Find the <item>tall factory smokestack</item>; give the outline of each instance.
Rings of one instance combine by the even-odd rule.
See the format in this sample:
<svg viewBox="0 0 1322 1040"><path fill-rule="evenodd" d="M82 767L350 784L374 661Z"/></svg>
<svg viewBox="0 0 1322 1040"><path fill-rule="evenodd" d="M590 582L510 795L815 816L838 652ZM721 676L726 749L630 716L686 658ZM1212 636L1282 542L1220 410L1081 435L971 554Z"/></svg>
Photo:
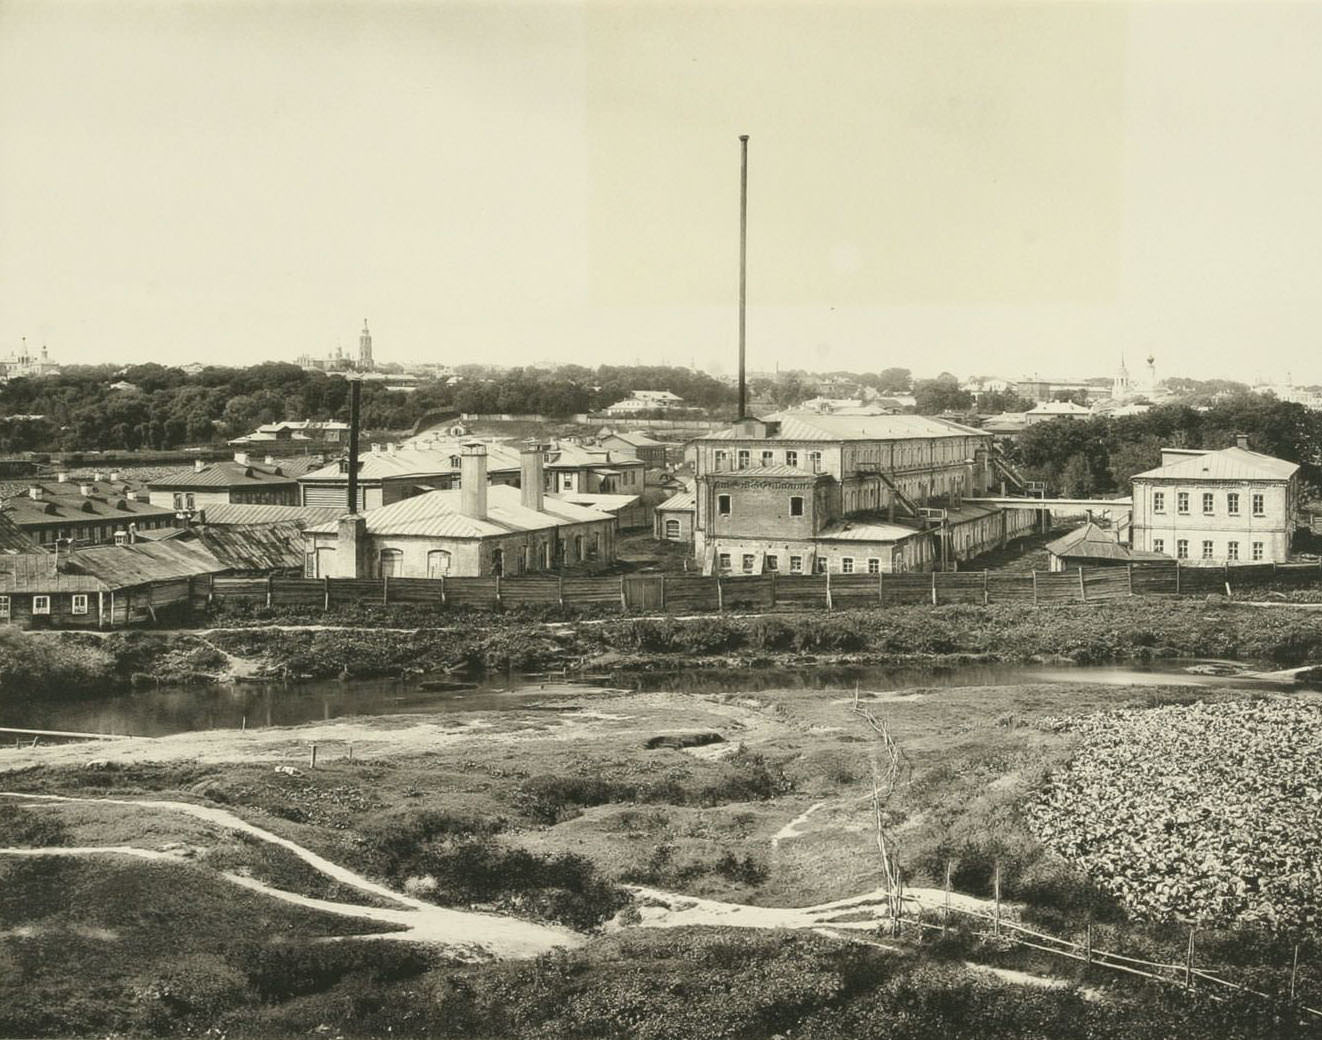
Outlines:
<svg viewBox="0 0 1322 1040"><path fill-rule="evenodd" d="M350 388L350 418L347 503L349 512L352 515L359 513L358 479L359 453L360 402L361 379L349 377Z"/></svg>
<svg viewBox="0 0 1322 1040"><path fill-rule="evenodd" d="M748 146L749 134L740 135L741 150L740 203L739 289L738 342L739 351L738 362L738 407L737 420L743 420L746 416L746 403L745 337L746 331L746 262Z"/></svg>

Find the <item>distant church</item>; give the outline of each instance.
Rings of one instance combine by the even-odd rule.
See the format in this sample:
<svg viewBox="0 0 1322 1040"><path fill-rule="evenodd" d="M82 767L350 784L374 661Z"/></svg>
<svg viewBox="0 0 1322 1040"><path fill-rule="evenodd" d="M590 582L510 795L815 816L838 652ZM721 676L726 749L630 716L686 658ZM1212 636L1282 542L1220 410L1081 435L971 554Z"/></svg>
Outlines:
<svg viewBox="0 0 1322 1040"><path fill-rule="evenodd" d="M359 338L358 354L356 360L345 353L343 347L337 347L333 354L323 358L306 354L298 356L296 363L304 369L331 372L357 371L362 372L374 372L374 365L371 335L366 317Z"/></svg>
<svg viewBox="0 0 1322 1040"><path fill-rule="evenodd" d="M1112 400L1118 402L1126 401L1142 397L1151 400L1157 395L1157 380L1154 355L1149 354L1142 375L1137 379L1131 378L1122 353L1120 367L1113 379L1112 390Z"/></svg>

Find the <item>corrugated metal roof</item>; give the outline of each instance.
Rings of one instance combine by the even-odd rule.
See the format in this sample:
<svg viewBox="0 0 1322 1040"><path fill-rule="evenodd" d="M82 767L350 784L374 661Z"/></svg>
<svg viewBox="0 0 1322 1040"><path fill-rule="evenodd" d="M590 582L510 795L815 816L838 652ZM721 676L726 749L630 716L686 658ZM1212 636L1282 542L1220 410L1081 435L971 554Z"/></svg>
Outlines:
<svg viewBox="0 0 1322 1040"><path fill-rule="evenodd" d="M765 421L781 423L779 431L766 440L827 441L922 439L961 436L987 436L983 432L949 420L926 416L900 415L866 416L781 412L767 417ZM697 440L755 440L729 428L706 435Z"/></svg>
<svg viewBox="0 0 1322 1040"><path fill-rule="evenodd" d="M54 553L0 556L0 592L92 592L134 587L153 581L174 579L227 570L226 566L202 546L196 543L173 540L165 542L142 542L121 546L109 545L81 549L71 554L60 554L58 562Z"/></svg>
<svg viewBox="0 0 1322 1040"><path fill-rule="evenodd" d="M782 464L764 466L749 466L733 469L719 469L711 471L708 475L726 477L732 476L741 477L796 477L808 479L826 479L830 475L826 473L817 473L807 470Z"/></svg>
<svg viewBox="0 0 1322 1040"><path fill-rule="evenodd" d="M41 488L41 498L34 499L25 494L5 499L4 509L20 527L64 522L75 523L91 518L123 518L127 522L143 516L152 517L173 516L172 510L137 501L124 495L121 487L105 483L91 484L92 494L83 496L80 483L33 484Z"/></svg>
<svg viewBox="0 0 1322 1040"><path fill-rule="evenodd" d="M0 552L9 554L20 553L40 552L44 551L38 543L23 532L7 512L0 511Z"/></svg>
<svg viewBox="0 0 1322 1040"><path fill-rule="evenodd" d="M643 465L638 459L618 452L611 452L606 449L594 449L575 444L563 444L547 453L549 457L545 464L546 469L567 469L613 467L625 466L630 467Z"/></svg>
<svg viewBox="0 0 1322 1040"><path fill-rule="evenodd" d="M656 505L655 510L676 511L690 511L695 509L695 493L691 490L673 496Z"/></svg>
<svg viewBox="0 0 1322 1040"><path fill-rule="evenodd" d="M1132 549L1118 542L1114 532L1103 529L1090 522L1046 544L1049 553L1062 557L1088 559L1104 559L1126 561L1132 560L1169 559L1162 554Z"/></svg>
<svg viewBox="0 0 1322 1040"><path fill-rule="evenodd" d="M1232 447L1197 455L1134 475L1134 479L1240 480L1264 479L1277 480L1288 480L1299 468L1298 464L1238 447Z"/></svg>
<svg viewBox="0 0 1322 1040"><path fill-rule="evenodd" d="M880 522L852 522L846 521L829 525L816 536L821 540L840 541L885 542L898 542L921 533L916 529L896 524Z"/></svg>
<svg viewBox="0 0 1322 1040"><path fill-rule="evenodd" d="M359 456L359 480L430 477L459 474L461 466L453 460L461 455L462 444L471 443L471 439L455 440L453 447L425 448L401 448L393 452L365 452ZM487 472L519 471L521 465L519 452L507 446L493 442L483 442L487 449ZM348 483L347 469L341 472L341 462L338 460L303 475L300 480L305 483L317 482Z"/></svg>
<svg viewBox="0 0 1322 1040"><path fill-rule="evenodd" d="M621 510L629 508L638 503L640 495L592 493L561 492L553 496L548 495L544 497L555 497L561 501L611 513L616 513Z"/></svg>
<svg viewBox="0 0 1322 1040"><path fill-rule="evenodd" d="M295 484L295 478L284 474L277 466L268 466L263 463L251 462L246 466L234 461L208 462L201 470L191 469L181 469L164 475L148 483L152 490L171 490L179 488L273 486Z"/></svg>
<svg viewBox="0 0 1322 1040"><path fill-rule="evenodd" d="M488 489L487 519L479 520L459 512L462 490L435 491L363 513L368 534L452 538L478 538L530 530L541 530L568 524L615 519L612 515L572 504L549 495L544 497L544 511L540 512L522 506L520 489L504 485L491 485ZM336 534L337 524L321 524L307 529L308 533Z"/></svg>
<svg viewBox="0 0 1322 1040"><path fill-rule="evenodd" d="M208 526L195 529L194 534L204 547L228 569L251 571L264 571L302 568L304 559L303 525L295 522L248 525Z"/></svg>
<svg viewBox="0 0 1322 1040"><path fill-rule="evenodd" d="M199 522L209 526L250 525L295 522L302 524L315 524L333 521L348 512L347 507L325 507L249 504L229 504L207 505L201 512Z"/></svg>

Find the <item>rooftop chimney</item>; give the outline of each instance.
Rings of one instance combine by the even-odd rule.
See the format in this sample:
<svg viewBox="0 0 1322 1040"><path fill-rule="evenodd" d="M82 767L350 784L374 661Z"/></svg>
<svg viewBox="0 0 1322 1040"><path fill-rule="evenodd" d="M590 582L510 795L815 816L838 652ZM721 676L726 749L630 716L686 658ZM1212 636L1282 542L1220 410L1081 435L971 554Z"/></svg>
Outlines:
<svg viewBox="0 0 1322 1040"><path fill-rule="evenodd" d="M1241 449L1249 450L1248 435L1244 434L1236 434L1236 446Z"/></svg>
<svg viewBox="0 0 1322 1040"><path fill-rule="evenodd" d="M236 451L234 454L234 461L240 465L246 467L249 465L249 454L245 451Z"/></svg>
<svg viewBox="0 0 1322 1040"><path fill-rule="evenodd" d="M460 510L463 515L476 519L485 520L487 516L487 450L485 445L480 443L470 443L462 446L461 463L461 491Z"/></svg>
<svg viewBox="0 0 1322 1040"><path fill-rule="evenodd" d="M29 497L35 501L40 501L42 497L43 489L41 485L34 485L29 486Z"/></svg>
<svg viewBox="0 0 1322 1040"><path fill-rule="evenodd" d="M64 483L68 481L68 477L69 475L67 470L59 470L57 473L57 482Z"/></svg>
<svg viewBox="0 0 1322 1040"><path fill-rule="evenodd" d="M275 461L274 455L267 454L264 459L264 463L267 465L274 465Z"/></svg>
<svg viewBox="0 0 1322 1040"><path fill-rule="evenodd" d="M521 451L521 504L526 508L540 512L544 511L544 483L542 445L533 442L524 445Z"/></svg>
<svg viewBox="0 0 1322 1040"><path fill-rule="evenodd" d="M119 471L112 469L109 474L107 479L112 482L119 480Z"/></svg>
<svg viewBox="0 0 1322 1040"><path fill-rule="evenodd" d="M206 467L206 462L201 458L194 460L194 472L201 473Z"/></svg>
<svg viewBox="0 0 1322 1040"><path fill-rule="evenodd" d="M80 485L80 492L82 496L89 497L93 494L94 488L91 483L85 482Z"/></svg>

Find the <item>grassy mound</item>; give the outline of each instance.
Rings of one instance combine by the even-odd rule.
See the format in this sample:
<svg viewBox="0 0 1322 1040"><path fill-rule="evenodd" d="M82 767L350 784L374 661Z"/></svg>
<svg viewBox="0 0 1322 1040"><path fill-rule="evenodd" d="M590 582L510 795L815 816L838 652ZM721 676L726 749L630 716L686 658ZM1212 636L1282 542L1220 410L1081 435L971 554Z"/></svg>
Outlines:
<svg viewBox="0 0 1322 1040"><path fill-rule="evenodd" d="M1138 917L1152 919L1176 917L1207 922L1241 922L1267 926L1316 928L1322 915L1322 707L1281 700L1200 704L1090 716L1075 724L1081 739L1077 754L1028 813L1035 833L1048 847L1079 864Z"/></svg>

